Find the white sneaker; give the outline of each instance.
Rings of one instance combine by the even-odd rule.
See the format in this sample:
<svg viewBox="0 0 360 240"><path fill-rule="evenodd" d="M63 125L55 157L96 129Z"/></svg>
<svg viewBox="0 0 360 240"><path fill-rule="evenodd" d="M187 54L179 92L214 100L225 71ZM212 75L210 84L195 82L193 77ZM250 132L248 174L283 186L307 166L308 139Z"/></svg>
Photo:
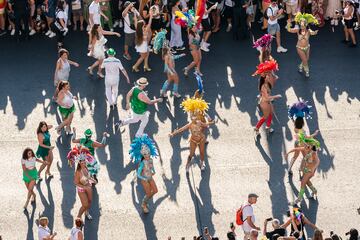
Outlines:
<svg viewBox="0 0 360 240"><path fill-rule="evenodd" d="M44 34L47 36L49 36L52 32L53 31L49 30Z"/></svg>
<svg viewBox="0 0 360 240"><path fill-rule="evenodd" d="M286 53L288 50L284 48L281 46L280 45L277 49L277 52L280 53Z"/></svg>
<svg viewBox="0 0 360 240"><path fill-rule="evenodd" d="M115 21L115 23L113 25L114 28L118 26L119 25L119 21Z"/></svg>
<svg viewBox="0 0 360 240"><path fill-rule="evenodd" d="M335 19L332 19L331 21L331 25L335 25Z"/></svg>
<svg viewBox="0 0 360 240"><path fill-rule="evenodd" d="M52 38L56 36L57 35L53 32L51 32L50 35L47 36L50 38Z"/></svg>
<svg viewBox="0 0 360 240"><path fill-rule="evenodd" d="M10 36L14 36L15 34L15 29L12 29L10 34L12 35Z"/></svg>
<svg viewBox="0 0 360 240"><path fill-rule="evenodd" d="M205 42L203 43L207 46L205 47L208 47L212 44Z"/></svg>
<svg viewBox="0 0 360 240"><path fill-rule="evenodd" d="M200 49L206 52L209 52L209 50L205 44L203 43L202 42L201 47Z"/></svg>
<svg viewBox="0 0 360 240"><path fill-rule="evenodd" d="M229 23L226 29L226 32L230 32L232 28L232 25L230 24Z"/></svg>
<svg viewBox="0 0 360 240"><path fill-rule="evenodd" d="M31 36L37 33L36 32L34 29L33 29L32 29L29 34Z"/></svg>
<svg viewBox="0 0 360 240"><path fill-rule="evenodd" d="M123 23L120 19L119 26L119 28L123 28Z"/></svg>

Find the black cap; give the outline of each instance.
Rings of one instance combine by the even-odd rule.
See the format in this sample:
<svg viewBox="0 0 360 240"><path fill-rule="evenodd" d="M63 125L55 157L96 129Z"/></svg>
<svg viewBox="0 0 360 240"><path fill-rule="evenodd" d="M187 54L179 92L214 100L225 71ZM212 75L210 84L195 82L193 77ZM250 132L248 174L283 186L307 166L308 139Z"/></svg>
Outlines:
<svg viewBox="0 0 360 240"><path fill-rule="evenodd" d="M256 198L260 197L258 195L254 193L250 193L248 196L248 198L254 197Z"/></svg>

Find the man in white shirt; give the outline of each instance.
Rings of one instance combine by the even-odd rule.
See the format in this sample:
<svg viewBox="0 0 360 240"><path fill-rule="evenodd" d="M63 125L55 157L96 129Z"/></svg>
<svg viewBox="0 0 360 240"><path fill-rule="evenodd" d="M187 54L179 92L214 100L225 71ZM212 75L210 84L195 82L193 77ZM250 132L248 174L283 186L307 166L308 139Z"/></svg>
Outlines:
<svg viewBox="0 0 360 240"><path fill-rule="evenodd" d="M283 48L281 45L280 31L280 27L278 23L278 18L282 15L283 11L283 9L279 9L277 4L277 0L271 0L271 3L269 7L267 8L266 13L268 17L268 33L272 35L276 35L277 51L279 53L283 53L287 52L287 49Z"/></svg>
<svg viewBox="0 0 360 240"><path fill-rule="evenodd" d="M120 75L119 69L123 73L127 80L127 83L130 84L130 81L127 73L122 64L120 60L114 57L116 53L114 49L111 48L107 50L108 58L104 59L103 64L102 62L101 68L105 68L105 91L106 97L110 105L110 108L113 109L117 104L118 91L119 79L119 73Z"/></svg>
<svg viewBox="0 0 360 240"><path fill-rule="evenodd" d="M244 222L242 225L242 226L244 233L244 240L248 240L249 239L251 230L258 230L259 232L260 228L256 226L255 225L255 218L252 205L256 203L257 201L258 195L254 193L250 193L248 196L248 200L242 207L242 217Z"/></svg>
<svg viewBox="0 0 360 240"><path fill-rule="evenodd" d="M99 5L100 0L93 0L89 7L89 21L90 29L94 24L98 24L101 25L101 16L103 16L106 21L108 21L108 17L101 11L100 4Z"/></svg>
<svg viewBox="0 0 360 240"><path fill-rule="evenodd" d="M123 57L128 60L131 60L131 57L129 53L129 47L131 47L135 46L135 27L137 24L137 18L138 14L134 6L134 5L135 4L128 1L124 3L124 10L122 13L123 18L124 22L124 31L125 37L124 48L124 52Z"/></svg>

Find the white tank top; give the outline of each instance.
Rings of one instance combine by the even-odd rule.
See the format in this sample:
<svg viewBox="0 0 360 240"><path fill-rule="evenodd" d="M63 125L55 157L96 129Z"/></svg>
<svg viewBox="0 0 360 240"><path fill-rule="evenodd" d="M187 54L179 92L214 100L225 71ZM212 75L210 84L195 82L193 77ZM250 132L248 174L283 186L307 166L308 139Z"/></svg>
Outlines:
<svg viewBox="0 0 360 240"><path fill-rule="evenodd" d="M75 227L74 226L71 230L70 240L78 240L78 233L82 231L81 230Z"/></svg>
<svg viewBox="0 0 360 240"><path fill-rule="evenodd" d="M66 92L68 93L65 93L65 95L63 99L63 107L67 108L71 108L72 107L74 103L73 102L73 96L70 92Z"/></svg>

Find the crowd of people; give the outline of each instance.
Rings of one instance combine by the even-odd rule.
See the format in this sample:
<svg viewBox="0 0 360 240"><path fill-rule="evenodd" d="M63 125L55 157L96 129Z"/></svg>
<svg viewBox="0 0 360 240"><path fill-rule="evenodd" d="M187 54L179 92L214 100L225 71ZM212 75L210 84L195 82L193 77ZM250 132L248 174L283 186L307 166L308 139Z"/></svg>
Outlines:
<svg viewBox="0 0 360 240"><path fill-rule="evenodd" d="M93 133L91 129L86 130L83 137L77 137L76 128L73 126L76 96L72 95L69 81L71 66L80 67L79 63L69 59L69 53L65 48L67 44L67 35L74 31L87 31L88 56L93 57L96 61L86 69L93 76L95 68L97 77L105 79L105 95L111 111L117 108L118 87L121 71L130 85L130 78L113 48L107 45L106 36L122 37L117 28L124 28L124 44L122 57L127 61L132 61L131 49L135 49L139 56L132 67L131 71L140 73L142 64L144 73L152 71L149 61L149 54L161 52L166 79L161 88L159 97L151 99L145 90L149 83L146 77L140 77L126 95L126 109L131 112L128 118L122 119L114 125L118 130L129 124L141 122L130 147L130 156L137 168L137 176L145 194L141 202L141 209L145 215L151 211L147 202L159 191L152 175L156 174L153 162L158 156L158 150L153 140L145 133L150 114L149 105L159 104L167 98L169 85L173 84L170 97L181 98L179 87L181 78L178 73L175 62L178 58L184 57L187 45L193 60L182 70L185 77L194 77L199 87L192 96L183 100L181 106L188 115L189 121L186 125L169 133L169 137L175 137L186 130L190 130L189 153L186 165L186 173L189 172L196 149L200 148L200 171L206 171L205 159L206 131L215 121L206 113L210 105L204 100L202 63L202 52L210 52L210 37L221 29L221 20L224 16L226 33L232 31L235 40L249 38L257 20L268 33L254 42L254 46L259 52L259 64L253 76L259 76L258 108L262 111L262 116L254 128L256 141L260 136L261 126L266 122L265 133L270 134L275 130L270 126L275 115L273 101L281 97L280 94L272 95L277 79L278 64L271 54L272 40L276 40L276 52L285 54L288 50L282 46L280 19L287 17L286 31L297 34L298 39L296 49L300 59L298 71L310 77L309 59L310 55L309 37L317 34L319 30L312 30L309 26L315 26L319 29L325 25L325 20L329 19L331 25L338 25L339 20L343 18L345 38L344 42L350 47L356 47L355 31L359 28L357 21L359 14L358 3L351 0L346 0L341 3L337 0L329 0L327 6L323 0L304 1L252 0L206 0L181 0L155 1L145 0L137 2L113 0L74 0L70 2L62 0L9 0L0 0L0 35L6 34L8 29L20 41L21 37L26 39L35 34L44 34L50 38L57 37L58 57L54 75L54 100L63 121L55 127L44 121L40 122L37 131L38 147L35 153L31 148L24 149L22 157L23 179L28 191L24 207L26 211L30 202L36 202L34 186L43 179L41 174L45 168L45 178L52 178L51 169L54 147L51 143L50 130L54 129L59 134L72 135L71 140L74 146L67 155L69 166L75 168L74 183L81 205L71 231L70 240L84 239L82 228L84 224L83 216L89 220L93 219L90 214L93 190L97 183L100 165L95 156L95 149L105 147L109 134L104 132L101 141L92 140ZM283 225L276 219L267 219L262 230L264 238L271 239L284 238L287 226L292 228L287 238L296 239L305 239L304 226L307 225L315 229L315 239L322 240L322 231L308 220L300 208L306 188L310 188L312 197L316 198L317 190L311 181L320 162L318 155L320 144L315 138L319 131L309 134L304 129L306 119L311 115L310 106L304 100L300 100L289 107L289 117L294 123L294 148L285 155L293 154L288 171L289 175L293 175L292 168L298 157L302 158L299 168L300 187L298 196L290 205L289 218ZM243 228L245 239L257 239L261 229L256 226L252 205L256 203L258 194L250 193L246 202L236 212L236 223ZM55 239L57 234L48 228L48 219L44 216L39 219L39 239ZM228 239L236 239L235 224L231 224L231 230L228 235ZM215 239L205 227L201 239ZM275 230L267 233L267 224L270 220ZM42 163L38 171L36 168L36 162ZM330 239L336 240L333 234Z"/></svg>

